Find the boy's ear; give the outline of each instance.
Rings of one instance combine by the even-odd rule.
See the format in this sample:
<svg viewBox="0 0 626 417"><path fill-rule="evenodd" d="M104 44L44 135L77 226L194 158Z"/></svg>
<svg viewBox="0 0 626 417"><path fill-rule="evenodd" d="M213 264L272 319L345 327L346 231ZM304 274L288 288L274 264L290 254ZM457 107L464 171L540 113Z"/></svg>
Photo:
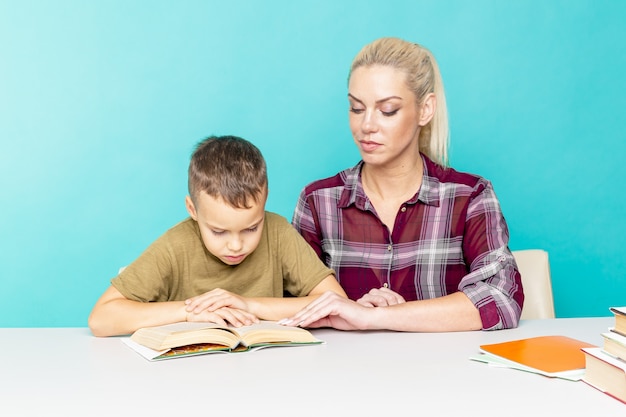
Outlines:
<svg viewBox="0 0 626 417"><path fill-rule="evenodd" d="M185 199L185 203L187 211L192 219L197 221L197 213L194 204L189 195L187 195Z"/></svg>

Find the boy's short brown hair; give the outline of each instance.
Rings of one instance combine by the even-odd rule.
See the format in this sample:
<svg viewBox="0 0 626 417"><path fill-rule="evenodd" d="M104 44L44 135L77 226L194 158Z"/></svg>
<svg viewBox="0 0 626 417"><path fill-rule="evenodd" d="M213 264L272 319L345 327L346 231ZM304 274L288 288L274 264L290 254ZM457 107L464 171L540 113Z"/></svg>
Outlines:
<svg viewBox="0 0 626 417"><path fill-rule="evenodd" d="M259 149L247 140L234 136L211 136L200 142L196 147L192 155L188 171L188 188L191 199L195 201L200 192L204 192L215 198L221 197L224 202L236 208L250 208L250 200L258 202L266 197L268 181L265 161Z"/></svg>

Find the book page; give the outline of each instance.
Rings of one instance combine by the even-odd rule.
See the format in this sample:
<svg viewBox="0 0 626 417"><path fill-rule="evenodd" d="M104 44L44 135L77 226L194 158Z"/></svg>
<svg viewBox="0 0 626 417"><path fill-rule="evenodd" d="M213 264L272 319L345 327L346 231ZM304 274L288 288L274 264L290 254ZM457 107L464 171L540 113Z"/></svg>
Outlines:
<svg viewBox="0 0 626 417"><path fill-rule="evenodd" d="M316 338L308 330L297 327L285 326L278 324L273 321L262 321L252 325L231 329L240 336L243 346L255 346L260 344L277 343L322 343Z"/></svg>
<svg viewBox="0 0 626 417"><path fill-rule="evenodd" d="M211 323L195 322L181 322L161 326L149 327L139 329L131 335L131 340L155 350L160 350L195 344L207 343L223 345L233 348L239 344L239 336L230 328Z"/></svg>
<svg viewBox="0 0 626 417"><path fill-rule="evenodd" d="M124 337L119 340L149 361L157 361L187 356L191 356L212 353L228 353L229 349L228 347L217 345L190 345L179 348L167 349L159 351L151 349L138 343L133 341L130 337Z"/></svg>
<svg viewBox="0 0 626 417"><path fill-rule="evenodd" d="M153 360L155 358L168 351L168 349L161 351L157 351L146 347L130 339L130 337L124 337L120 339L121 341L136 352L145 358L149 360Z"/></svg>
<svg viewBox="0 0 626 417"><path fill-rule="evenodd" d="M314 337L312 333L305 329L281 325L273 321L262 321L253 325L240 327L222 326L213 323L195 322L183 322L139 329L129 337L132 344L125 342L128 346L141 345L143 349L134 349L150 360L162 359L173 357L188 356L219 351L243 352L257 347L286 346L304 344L320 344L324 342Z"/></svg>
<svg viewBox="0 0 626 417"><path fill-rule="evenodd" d="M579 369L570 371L556 372L547 372L534 368L522 365L518 363L487 353L480 353L477 355L471 356L470 360L486 363L490 366L496 367L513 369L542 375L547 377L556 378L572 381L578 381L582 379L585 373L585 369Z"/></svg>

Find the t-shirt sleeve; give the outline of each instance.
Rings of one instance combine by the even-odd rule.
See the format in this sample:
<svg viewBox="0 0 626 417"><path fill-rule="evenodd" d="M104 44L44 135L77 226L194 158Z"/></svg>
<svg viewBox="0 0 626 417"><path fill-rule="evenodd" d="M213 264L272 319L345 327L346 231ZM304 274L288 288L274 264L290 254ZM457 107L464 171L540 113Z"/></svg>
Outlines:
<svg viewBox="0 0 626 417"><path fill-rule="evenodd" d="M291 294L295 296L306 296L323 280L330 275L335 275L334 271L326 266L319 258L313 249L304 239L291 224L284 220L284 224L281 224L280 243L280 248L283 271L284 288Z"/></svg>
<svg viewBox="0 0 626 417"><path fill-rule="evenodd" d="M111 284L123 295L128 299L143 302L169 301L170 295L171 282L173 278L172 267L173 262L171 249L169 251L169 243L168 234L167 232L155 241L134 261L121 271L118 276L111 280Z"/></svg>

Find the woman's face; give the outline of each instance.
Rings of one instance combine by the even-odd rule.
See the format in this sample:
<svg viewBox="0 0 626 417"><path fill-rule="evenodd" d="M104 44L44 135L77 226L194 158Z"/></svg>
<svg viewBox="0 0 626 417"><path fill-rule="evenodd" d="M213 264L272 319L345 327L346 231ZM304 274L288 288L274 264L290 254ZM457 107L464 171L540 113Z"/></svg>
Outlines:
<svg viewBox="0 0 626 417"><path fill-rule="evenodd" d="M349 80L348 97L350 106L349 119L350 128L355 142L365 163L375 165L391 166L419 156L418 138L421 126L420 114L415 95L406 85L406 75L401 71L389 66L375 65L376 66L360 67L353 71Z"/></svg>

